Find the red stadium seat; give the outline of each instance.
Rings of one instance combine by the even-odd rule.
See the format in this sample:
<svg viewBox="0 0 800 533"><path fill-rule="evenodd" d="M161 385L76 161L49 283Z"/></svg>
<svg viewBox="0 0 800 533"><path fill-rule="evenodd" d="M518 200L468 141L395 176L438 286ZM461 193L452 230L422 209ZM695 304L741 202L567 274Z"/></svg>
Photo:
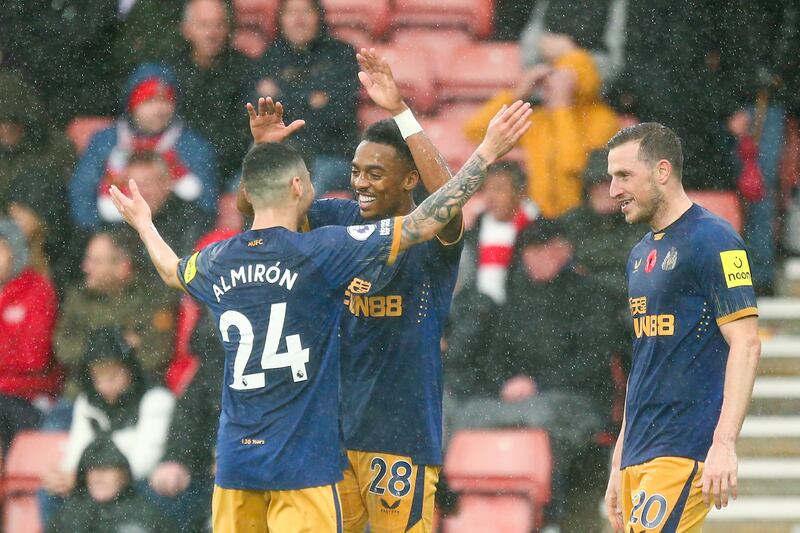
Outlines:
<svg viewBox="0 0 800 533"><path fill-rule="evenodd" d="M386 111L371 103L362 103L357 110L359 126L362 131L375 122L381 120L390 118L389 114Z"/></svg>
<svg viewBox="0 0 800 533"><path fill-rule="evenodd" d="M377 53L386 58L390 65L396 82L402 94L408 99L415 110L423 113L431 111L435 107L437 100L437 95L435 83L433 66L428 59L428 53L422 49L411 50L389 46L377 48Z"/></svg>
<svg viewBox="0 0 800 533"><path fill-rule="evenodd" d="M88 146L93 135L98 131L110 125L114 120L108 117L81 116L83 117L77 117L70 122L66 129L67 135L74 145L76 150L79 155L83 153Z"/></svg>
<svg viewBox="0 0 800 533"><path fill-rule="evenodd" d="M524 496L512 495L465 494L459 497L458 514L444 519L444 530L448 533L529 533L534 530L534 513L530 502Z"/></svg>
<svg viewBox="0 0 800 533"><path fill-rule="evenodd" d="M234 33L232 43L234 48L246 56L252 59L256 59L263 56L268 46L268 41L264 34L259 29L247 28L237 28Z"/></svg>
<svg viewBox="0 0 800 533"><path fill-rule="evenodd" d="M420 117L419 120L424 129L426 134L448 162L452 172L455 173L466 161L475 149L476 145L467 139L463 134L462 123L458 117L451 117L444 113L433 117Z"/></svg>
<svg viewBox="0 0 800 533"><path fill-rule="evenodd" d="M390 26L390 5L389 0L323 0L326 12L326 19L329 26L333 29L341 27L351 27L366 29L375 39L383 36Z"/></svg>
<svg viewBox="0 0 800 533"><path fill-rule="evenodd" d="M9 449L6 459L6 469L3 484L3 494L12 495L22 493L33 493L40 487L42 476L60 465L64 455L68 437L67 432L52 432L22 431L17 434Z"/></svg>
<svg viewBox="0 0 800 533"><path fill-rule="evenodd" d="M4 507L3 530L6 533L40 533L43 529L36 496L32 494L11 497L6 501Z"/></svg>
<svg viewBox="0 0 800 533"><path fill-rule="evenodd" d="M357 52L362 48L371 48L373 41L372 37L368 31L364 29L353 27L342 26L331 29L331 32L334 37L350 44Z"/></svg>
<svg viewBox="0 0 800 533"><path fill-rule="evenodd" d="M435 28L448 27L456 27L467 28L472 34L481 39L487 38L492 34L493 24L494 0L395 0L395 8L392 25L396 27L431 27Z"/></svg>
<svg viewBox="0 0 800 533"><path fill-rule="evenodd" d="M423 49L434 63L434 71L438 73L443 68L445 63L456 48L472 43L472 37L468 32L457 29L448 29L408 28L398 30L393 33L391 43L396 49L405 50Z"/></svg>
<svg viewBox="0 0 800 533"><path fill-rule="evenodd" d="M552 463L548 434L542 429L526 429L524 430L462 430L455 434L449 447L444 466L448 481L453 490L460 492L507 493L517 493L525 495L541 506L550 500Z"/></svg>
<svg viewBox="0 0 800 533"><path fill-rule="evenodd" d="M453 50L437 73L438 83L441 97L451 100L466 99L466 100L483 101L491 97L500 90L514 87L521 76L521 70L519 54L519 46L515 43L494 42L492 43L479 43L463 45Z"/></svg>
<svg viewBox="0 0 800 533"><path fill-rule="evenodd" d="M237 26L255 29L259 29L264 32L266 36L270 37L274 36L277 25L276 16L277 18L278 0L234 0L233 5L234 5L235 21Z"/></svg>
<svg viewBox="0 0 800 533"><path fill-rule="evenodd" d="M729 222L740 235L743 228L743 218L738 197L733 191L710 191L697 190L686 192L692 201L700 205Z"/></svg>

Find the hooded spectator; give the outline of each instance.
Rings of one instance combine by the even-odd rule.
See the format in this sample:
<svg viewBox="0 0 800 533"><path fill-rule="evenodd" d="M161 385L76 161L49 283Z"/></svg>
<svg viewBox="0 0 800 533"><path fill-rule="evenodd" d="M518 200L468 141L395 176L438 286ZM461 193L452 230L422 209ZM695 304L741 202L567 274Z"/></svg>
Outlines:
<svg viewBox="0 0 800 533"><path fill-rule="evenodd" d="M169 68L154 64L144 64L129 77L120 105L125 111L114 124L94 135L86 151L81 158L69 184L69 194L74 222L83 230L93 230L105 223L119 222L121 218L110 199L109 187L113 184L127 191L126 171L128 158L135 152L148 150L159 152L168 163L174 194L185 201L194 203L209 216L214 214L218 192L217 165L213 147L200 135L185 125L175 112L178 95L173 74Z"/></svg>
<svg viewBox="0 0 800 533"><path fill-rule="evenodd" d="M257 76L254 88L258 96L271 96L281 101L287 111L287 121L299 118L306 120L306 126L293 137L306 158L312 162L311 171L317 194L321 195L330 190L350 188L351 150L357 143L356 109L360 88L357 75L359 69L354 50L350 45L330 36L325 19L325 13L321 0L281 0L279 8L279 36L255 67Z"/></svg>
<svg viewBox="0 0 800 533"><path fill-rule="evenodd" d="M221 185L237 173L250 142L245 105L251 92L248 82L252 68L251 61L230 45L232 15L222 0L192 0L186 3L180 31L186 41L167 59L175 71L180 97L178 104L178 114L182 116L189 126L203 134L215 147L219 161Z"/></svg>
<svg viewBox="0 0 800 533"><path fill-rule="evenodd" d="M477 143L481 140L491 119L500 107L511 104L516 99L538 98L542 104L536 106L530 118L532 125L519 142L526 154L526 165L528 172L528 194L540 209L543 218L556 218L579 205L583 199L581 175L591 151L602 147L618 129L618 121L613 111L602 101L600 96L601 80L591 55L567 34L550 33L542 54L547 63L539 65L524 74L515 90L503 90L483 106L465 125L466 136Z"/></svg>
<svg viewBox="0 0 800 533"><path fill-rule="evenodd" d="M74 487L80 458L86 448L100 432L107 432L129 463L133 480L144 480L160 460L164 452L175 399L169 391L160 386L152 386L142 372L133 350L117 328L108 327L90 332L78 377L81 391L75 402L66 455L62 467L44 477L44 486L51 493L61 495L71 492Z"/></svg>
<svg viewBox="0 0 800 533"><path fill-rule="evenodd" d="M0 441L7 447L16 432L27 427L37 427L42 414L36 404L44 408L60 393L63 376L63 372L52 356L52 345L51 340L57 312L57 300L54 288L47 278L30 267L28 249L24 235L14 223L7 219L0 219Z"/></svg>
<svg viewBox="0 0 800 533"><path fill-rule="evenodd" d="M83 452L78 466L75 494L66 501L45 528L45 533L121 533L134 531L138 533L166 533L176 531L168 519L148 500L135 490L133 483L134 477L126 457L107 434L100 434Z"/></svg>
<svg viewBox="0 0 800 533"><path fill-rule="evenodd" d="M0 211L5 211L8 204L9 187L20 174L33 170L38 171L36 187L46 189L56 184L56 188L66 182L72 170L75 160L74 150L64 134L49 125L43 117L47 113L29 86L17 75L11 72L0 72Z"/></svg>

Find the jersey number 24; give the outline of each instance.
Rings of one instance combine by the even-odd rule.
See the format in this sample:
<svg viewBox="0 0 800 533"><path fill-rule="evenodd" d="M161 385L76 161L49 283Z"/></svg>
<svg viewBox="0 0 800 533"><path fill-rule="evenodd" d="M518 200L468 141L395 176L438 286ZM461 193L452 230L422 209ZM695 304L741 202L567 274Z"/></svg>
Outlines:
<svg viewBox="0 0 800 533"><path fill-rule="evenodd" d="M277 353L280 339L283 334L283 330L286 312L286 302L272 304L263 352L261 358L261 368L265 370L291 367L291 374L294 382L306 381L308 377L306 366L309 360L309 348L303 348L298 334L286 336L287 353ZM235 327L239 332L240 337L233 367L233 381L229 386L235 390L250 390L266 387L266 372L243 374L252 353L254 340L253 328L249 319L239 311L228 310L221 315L219 327L224 342L230 342L229 327Z"/></svg>

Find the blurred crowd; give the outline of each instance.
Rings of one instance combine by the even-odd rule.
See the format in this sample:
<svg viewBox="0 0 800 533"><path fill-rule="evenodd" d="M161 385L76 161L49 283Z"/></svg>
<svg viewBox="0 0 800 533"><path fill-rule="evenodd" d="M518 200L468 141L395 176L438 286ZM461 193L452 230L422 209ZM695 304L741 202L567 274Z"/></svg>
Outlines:
<svg viewBox="0 0 800 533"><path fill-rule="evenodd" d="M223 354L207 314L188 298L168 294L109 199L109 187L135 179L165 240L181 255L242 230L246 223L235 209L239 164L250 143L245 103L267 94L285 103L288 119L305 118L307 125L292 141L307 158L318 194L348 196L351 154L358 141L360 95L354 47L331 32L320 0L280 0L276 36L262 56L245 55L233 46L236 7L222 0L10 0L0 12L0 446L5 450L22 428L69 432L65 462L45 479L39 503L49 531L84 531L86 520L109 524L132 520L148 531L202 531L207 526ZM460 279L444 348L449 430L467 427L547 427L552 437L554 458L552 524L563 516L571 487L570 466L586 447L604 443L621 420L620 401L629 349L625 273L626 254L647 229L626 226L609 194L604 144L622 125L655 120L675 129L684 143L687 188L728 191L740 201L758 292L771 294L780 257L800 251L800 197L796 185L800 163L800 9L791 1L609 0L496 0L493 39L519 42L523 76L477 109L453 134L478 142L495 110L519 97L534 103L533 125L521 142L517 157L495 165L471 208ZM84 146L72 144L67 132L77 117L109 117Z"/></svg>

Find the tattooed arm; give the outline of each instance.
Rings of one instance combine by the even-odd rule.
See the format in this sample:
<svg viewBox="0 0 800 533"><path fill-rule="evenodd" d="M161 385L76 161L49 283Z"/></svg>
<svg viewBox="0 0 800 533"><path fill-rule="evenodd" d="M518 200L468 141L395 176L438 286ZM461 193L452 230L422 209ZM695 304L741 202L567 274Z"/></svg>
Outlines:
<svg viewBox="0 0 800 533"><path fill-rule="evenodd" d="M401 250L433 238L460 212L463 206L482 184L486 176L488 166L510 150L530 126L530 105L521 101L517 101L509 107L503 107L495 116L490 123L483 141L459 172L443 186L432 194L411 213L403 218L400 246Z"/></svg>

